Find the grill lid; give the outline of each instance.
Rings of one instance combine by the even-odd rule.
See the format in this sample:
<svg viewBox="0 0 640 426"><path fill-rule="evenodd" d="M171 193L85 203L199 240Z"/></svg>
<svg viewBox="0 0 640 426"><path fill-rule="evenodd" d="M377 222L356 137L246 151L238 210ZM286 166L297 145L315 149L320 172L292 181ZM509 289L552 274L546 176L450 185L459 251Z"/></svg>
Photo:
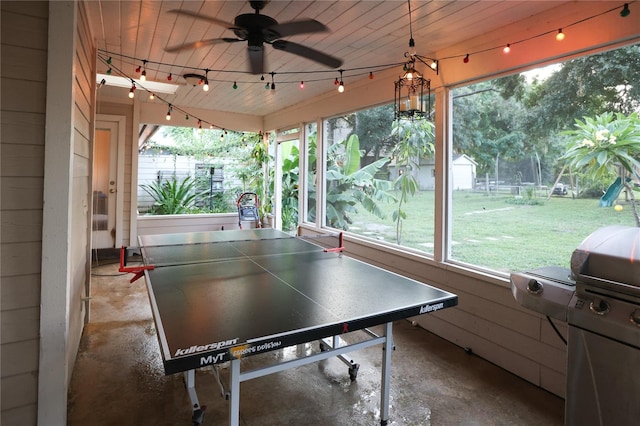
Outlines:
<svg viewBox="0 0 640 426"><path fill-rule="evenodd" d="M572 254L570 265L572 276L576 281L616 291L637 295L640 291L640 228L617 225L601 228L589 235Z"/></svg>

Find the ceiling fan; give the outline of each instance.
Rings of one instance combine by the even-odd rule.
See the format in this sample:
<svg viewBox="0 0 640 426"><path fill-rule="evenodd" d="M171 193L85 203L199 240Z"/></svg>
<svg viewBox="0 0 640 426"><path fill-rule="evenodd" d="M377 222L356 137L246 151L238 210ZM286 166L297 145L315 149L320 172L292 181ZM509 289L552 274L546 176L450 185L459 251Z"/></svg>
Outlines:
<svg viewBox="0 0 640 426"><path fill-rule="evenodd" d="M270 1L248 1L256 13L241 14L236 17L233 24L211 17L184 10L172 10L168 12L203 20L224 27L233 31L237 38L223 38L207 39L165 48L166 52L176 52L184 50L193 49L224 42L230 43L247 41L248 47L248 54L251 74L264 74L264 44L271 44L273 48L294 54L327 66L331 68L338 68L343 64L342 60L306 46L283 39L281 38L306 33L327 32L328 28L323 24L313 19L308 19L278 23L275 19L259 13Z"/></svg>

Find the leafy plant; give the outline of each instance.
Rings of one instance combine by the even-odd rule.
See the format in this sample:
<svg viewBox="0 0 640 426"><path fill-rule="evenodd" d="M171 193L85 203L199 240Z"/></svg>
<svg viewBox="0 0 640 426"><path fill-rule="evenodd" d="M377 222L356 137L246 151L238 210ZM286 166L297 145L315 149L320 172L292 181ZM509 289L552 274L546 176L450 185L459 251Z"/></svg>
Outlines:
<svg viewBox="0 0 640 426"><path fill-rule="evenodd" d="M282 202L281 210L282 226L283 230L287 231L293 229L298 223L298 197L299 175L299 148L295 145L292 144L288 145L284 145L282 151L283 158L282 171L282 194L281 198Z"/></svg>
<svg viewBox="0 0 640 426"><path fill-rule="evenodd" d="M420 159L434 153L434 124L425 119L417 120L396 120L392 129L392 135L396 137L398 141L393 151L393 155L396 160L396 165L400 171L398 176L393 182L393 187L401 193L396 209L391 217L396 224L396 243L401 244L402 226L403 220L407 218L406 212L403 208L408 198L418 192L419 186L415 173L419 170Z"/></svg>
<svg viewBox="0 0 640 426"><path fill-rule="evenodd" d="M385 214L377 203L396 201L391 193L392 187L390 182L375 178L376 174L389 162L389 158L382 158L361 168L361 152L359 148L359 137L354 134L342 142L333 144L328 149L327 157L326 188L326 220L328 226L346 230L353 221L351 215L357 213L357 205L361 206L367 211L380 218L384 218ZM309 192L309 217L315 217L315 192Z"/></svg>
<svg viewBox="0 0 640 426"><path fill-rule="evenodd" d="M194 191L196 181L189 176L180 182L174 175L170 180L163 182L157 180L150 184L146 184L140 185L142 189L155 200L151 210L152 214L160 215L179 214L191 213L196 207L196 201L199 194Z"/></svg>
<svg viewBox="0 0 640 426"><path fill-rule="evenodd" d="M594 117L585 117L583 121L577 119L575 125L576 129L562 133L569 136L573 140L563 157L567 161L569 166L575 169L583 169L586 174L595 179L600 179L618 175L629 195L636 222L636 226L640 227L640 219L638 215L633 188L626 178L625 173L640 179L640 163L637 159L640 155L640 120L637 113L633 113L628 116L618 113L607 112Z"/></svg>

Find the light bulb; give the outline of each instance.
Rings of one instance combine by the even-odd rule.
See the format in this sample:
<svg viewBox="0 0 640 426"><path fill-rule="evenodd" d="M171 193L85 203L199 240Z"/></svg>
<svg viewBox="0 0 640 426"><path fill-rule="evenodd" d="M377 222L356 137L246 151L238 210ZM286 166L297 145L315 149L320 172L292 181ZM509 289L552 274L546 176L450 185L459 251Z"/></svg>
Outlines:
<svg viewBox="0 0 640 426"><path fill-rule="evenodd" d="M172 81L172 74L170 73L167 77L168 82L169 81Z"/></svg>
<svg viewBox="0 0 640 426"><path fill-rule="evenodd" d="M171 120L171 114L169 111L166 116L166 120L168 121Z"/></svg>
<svg viewBox="0 0 640 426"><path fill-rule="evenodd" d="M155 99L155 95L152 93L150 93L149 98L150 100L154 100Z"/></svg>
<svg viewBox="0 0 640 426"><path fill-rule="evenodd" d="M623 9L620 13L621 18L622 17L626 17L630 14L629 5L628 3L625 3L623 7Z"/></svg>
<svg viewBox="0 0 640 426"><path fill-rule="evenodd" d="M438 66L438 64L436 60L433 60L433 61L430 66L433 70L436 70Z"/></svg>
<svg viewBox="0 0 640 426"><path fill-rule="evenodd" d="M146 70L143 70L140 78L141 81L146 81Z"/></svg>
<svg viewBox="0 0 640 426"><path fill-rule="evenodd" d="M234 90L238 88L238 86L236 82L234 80L233 86L232 86Z"/></svg>
<svg viewBox="0 0 640 426"><path fill-rule="evenodd" d="M129 95L128 93L129 98L134 98L134 91L133 86L130 90Z"/></svg>
<svg viewBox="0 0 640 426"><path fill-rule="evenodd" d="M558 32L555 37L557 41L561 41L564 40L565 36L561 28L560 30L559 28Z"/></svg>
<svg viewBox="0 0 640 426"><path fill-rule="evenodd" d="M209 90L209 85L208 80L207 78L204 82L203 89L205 92Z"/></svg>
<svg viewBox="0 0 640 426"><path fill-rule="evenodd" d="M304 83L302 80L300 83L300 89L304 89Z"/></svg>
<svg viewBox="0 0 640 426"><path fill-rule="evenodd" d="M338 92L341 93L343 93L345 89L344 86L343 82L341 80L338 87Z"/></svg>
<svg viewBox="0 0 640 426"><path fill-rule="evenodd" d="M466 54L466 55L463 60L464 63L468 63L469 61L469 54Z"/></svg>
<svg viewBox="0 0 640 426"><path fill-rule="evenodd" d="M508 53L510 52L510 44L507 44L503 49L503 53L507 54Z"/></svg>

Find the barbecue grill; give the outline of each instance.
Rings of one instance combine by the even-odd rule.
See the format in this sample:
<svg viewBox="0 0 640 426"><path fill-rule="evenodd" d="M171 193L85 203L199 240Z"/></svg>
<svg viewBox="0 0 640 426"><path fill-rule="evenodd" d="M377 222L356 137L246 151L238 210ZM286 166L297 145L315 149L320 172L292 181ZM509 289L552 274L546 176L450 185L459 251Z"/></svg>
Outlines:
<svg viewBox="0 0 640 426"><path fill-rule="evenodd" d="M572 254L569 268L550 266L511 275L511 286L514 297L523 307L568 323L567 347L567 369L565 415L565 425L640 425L640 227L608 226L599 229L587 237Z"/></svg>

